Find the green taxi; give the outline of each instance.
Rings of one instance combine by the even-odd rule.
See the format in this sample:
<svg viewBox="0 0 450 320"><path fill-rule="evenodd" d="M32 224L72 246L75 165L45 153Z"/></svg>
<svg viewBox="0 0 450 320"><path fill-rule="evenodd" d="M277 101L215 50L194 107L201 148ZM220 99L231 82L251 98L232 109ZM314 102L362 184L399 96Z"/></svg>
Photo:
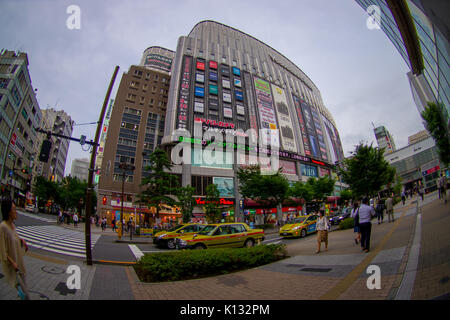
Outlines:
<svg viewBox="0 0 450 320"><path fill-rule="evenodd" d="M316 232L316 222L318 218L318 215L307 215L309 216L298 217L287 223L282 227L280 228L279 233L280 236L285 238L304 237L308 234Z"/></svg>
<svg viewBox="0 0 450 320"><path fill-rule="evenodd" d="M252 229L245 223L219 223L217 224L209 224L203 227L201 231L195 234L186 236L177 237L176 243L177 249L198 249L236 247L251 247L264 240L264 229Z"/></svg>
<svg viewBox="0 0 450 320"><path fill-rule="evenodd" d="M153 243L159 247L165 247L169 249L175 249L175 239L180 236L185 235L189 235L197 233L205 226L204 224L194 223L189 223L185 224L178 225L167 230L165 230L155 233L153 239Z"/></svg>

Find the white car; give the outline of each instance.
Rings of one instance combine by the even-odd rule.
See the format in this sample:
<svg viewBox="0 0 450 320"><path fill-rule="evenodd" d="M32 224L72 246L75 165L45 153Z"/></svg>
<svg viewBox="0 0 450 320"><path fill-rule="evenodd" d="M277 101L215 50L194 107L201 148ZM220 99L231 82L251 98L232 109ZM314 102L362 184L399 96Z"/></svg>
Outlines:
<svg viewBox="0 0 450 320"><path fill-rule="evenodd" d="M30 204L28 204L25 206L25 210L28 212L34 213L35 212L35 208L34 205Z"/></svg>

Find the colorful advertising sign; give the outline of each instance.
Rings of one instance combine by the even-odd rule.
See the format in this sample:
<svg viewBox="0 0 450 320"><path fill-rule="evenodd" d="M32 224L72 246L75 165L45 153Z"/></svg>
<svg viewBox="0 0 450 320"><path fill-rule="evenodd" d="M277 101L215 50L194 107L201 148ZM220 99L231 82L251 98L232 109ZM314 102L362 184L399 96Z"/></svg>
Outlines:
<svg viewBox="0 0 450 320"><path fill-rule="evenodd" d="M196 68L199 70L205 70L205 63L200 61L197 61Z"/></svg>
<svg viewBox="0 0 450 320"><path fill-rule="evenodd" d="M166 72L170 72L172 63L172 59L167 57L156 54L148 54L145 60L144 65L149 66L151 66Z"/></svg>
<svg viewBox="0 0 450 320"><path fill-rule="evenodd" d="M328 176L330 176L330 171L329 169L325 169L321 167L319 167L319 177Z"/></svg>
<svg viewBox="0 0 450 320"><path fill-rule="evenodd" d="M224 118L232 118L232 109L228 108L225 108L224 106Z"/></svg>
<svg viewBox="0 0 450 320"><path fill-rule="evenodd" d="M250 128L255 130L256 133L258 130L257 120L256 113L256 105L252 89L252 81L250 73L246 72L244 72L244 81L247 100L248 109L249 115Z"/></svg>
<svg viewBox="0 0 450 320"><path fill-rule="evenodd" d="M234 182L233 178L217 177L213 177L213 184L215 184L216 185L221 197L234 197Z"/></svg>
<svg viewBox="0 0 450 320"><path fill-rule="evenodd" d="M221 74L224 76L229 77L230 74L229 67L225 65L221 65Z"/></svg>
<svg viewBox="0 0 450 320"><path fill-rule="evenodd" d="M269 83L261 79L254 77L255 90L256 94L256 103L258 107L261 129L265 129L267 136L267 145L275 146L279 146L279 138L278 134L270 131L278 129L276 116L273 106L272 96Z"/></svg>
<svg viewBox="0 0 450 320"><path fill-rule="evenodd" d="M320 121L319 114L315 106L310 106L311 113L312 115L315 128L315 130L318 141L321 157L324 160L328 160L326 146L323 133L322 128Z"/></svg>
<svg viewBox="0 0 450 320"><path fill-rule="evenodd" d="M227 79L222 79L222 87L225 88L230 89L231 85L230 87L230 81Z"/></svg>
<svg viewBox="0 0 450 320"><path fill-rule="evenodd" d="M306 164L301 164L302 175L305 176L314 177L318 177L318 172L317 167L313 166L305 165Z"/></svg>
<svg viewBox="0 0 450 320"><path fill-rule="evenodd" d="M281 135L281 143L282 149L293 152L297 152L297 149L295 141L293 127L291 119L291 115L287 104L287 100L283 89L277 86L272 84L273 90L273 95L277 114L278 118L280 131Z"/></svg>
<svg viewBox="0 0 450 320"><path fill-rule="evenodd" d="M196 82L203 83L204 83L204 74L198 73L196 73Z"/></svg>
<svg viewBox="0 0 450 320"><path fill-rule="evenodd" d="M187 124L189 105L190 78L190 72L192 61L192 57L188 56L184 56L183 72L181 77L180 92L178 108L177 129L187 129Z"/></svg>
<svg viewBox="0 0 450 320"><path fill-rule="evenodd" d="M211 72L213 71L209 72L209 79L212 81L218 81L218 76L216 72Z"/></svg>
<svg viewBox="0 0 450 320"><path fill-rule="evenodd" d="M233 74L239 76L240 76L240 69L236 67L233 67L232 70L233 70Z"/></svg>
<svg viewBox="0 0 450 320"><path fill-rule="evenodd" d="M200 97L204 97L204 88L200 87L197 87L196 85L195 90L195 96Z"/></svg>
<svg viewBox="0 0 450 320"><path fill-rule="evenodd" d="M332 129L332 125L322 114L322 119L325 126L325 130L326 136L328 140L328 144L330 147L331 160L333 164L334 163L339 160L338 154L336 138Z"/></svg>
<svg viewBox="0 0 450 320"><path fill-rule="evenodd" d="M231 94L227 92L223 92L223 101L226 102L231 103Z"/></svg>
<svg viewBox="0 0 450 320"><path fill-rule="evenodd" d="M243 92L238 90L235 90L235 99L239 101L243 101Z"/></svg>
<svg viewBox="0 0 450 320"><path fill-rule="evenodd" d="M213 61L209 61L209 68L216 69L217 69L218 65L217 62Z"/></svg>
<svg viewBox="0 0 450 320"><path fill-rule="evenodd" d="M195 102L194 105L194 112L196 112L203 113L204 111L204 103L202 102Z"/></svg>
<svg viewBox="0 0 450 320"><path fill-rule="evenodd" d="M317 137L313 118L310 105L304 101L300 99L300 103L306 127L306 129L308 133L312 154L315 157L320 158L321 156Z"/></svg>
<svg viewBox="0 0 450 320"><path fill-rule="evenodd" d="M236 106L236 110L237 114L241 115L245 115L245 109L243 105L241 105L237 104Z"/></svg>
<svg viewBox="0 0 450 320"><path fill-rule="evenodd" d="M300 100L297 96L293 95L294 105L297 113L297 117L299 122L302 138L305 155L310 156L311 156L311 151L308 134L306 128L305 122L303 116L302 110L301 109Z"/></svg>
<svg viewBox="0 0 450 320"><path fill-rule="evenodd" d="M218 95L218 89L217 85L211 85L210 83L209 88L209 93L211 94Z"/></svg>
<svg viewBox="0 0 450 320"><path fill-rule="evenodd" d="M241 87L242 83L241 85L241 80L239 79L234 79L234 86L239 87Z"/></svg>

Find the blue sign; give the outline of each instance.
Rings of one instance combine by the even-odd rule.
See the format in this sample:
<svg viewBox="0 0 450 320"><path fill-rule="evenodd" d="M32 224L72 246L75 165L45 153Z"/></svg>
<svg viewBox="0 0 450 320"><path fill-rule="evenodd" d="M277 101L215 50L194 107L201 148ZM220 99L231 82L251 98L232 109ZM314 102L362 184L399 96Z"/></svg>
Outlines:
<svg viewBox="0 0 450 320"><path fill-rule="evenodd" d="M241 91L235 90L235 96L236 100L241 101L243 101L243 92Z"/></svg>
<svg viewBox="0 0 450 320"><path fill-rule="evenodd" d="M210 72L209 75L209 79L213 81L218 81L218 76L216 72Z"/></svg>
<svg viewBox="0 0 450 320"><path fill-rule="evenodd" d="M195 87L195 96L200 97L204 97L204 88L199 87Z"/></svg>
<svg viewBox="0 0 450 320"><path fill-rule="evenodd" d="M233 67L232 70L234 75L240 76L240 69L235 67Z"/></svg>
<svg viewBox="0 0 450 320"><path fill-rule="evenodd" d="M9 173L10 178L13 174L13 171L11 169L9 172Z"/></svg>

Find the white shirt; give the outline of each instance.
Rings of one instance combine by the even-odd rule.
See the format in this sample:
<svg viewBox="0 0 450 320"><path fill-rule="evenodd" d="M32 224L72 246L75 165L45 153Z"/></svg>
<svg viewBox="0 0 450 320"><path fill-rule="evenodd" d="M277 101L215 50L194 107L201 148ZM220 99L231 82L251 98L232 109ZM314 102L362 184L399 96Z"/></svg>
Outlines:
<svg viewBox="0 0 450 320"><path fill-rule="evenodd" d="M371 221L371 217L372 217L376 215L374 208L365 204L361 204L360 208L359 209L359 222L360 224L365 223L367 223Z"/></svg>
<svg viewBox="0 0 450 320"><path fill-rule="evenodd" d="M328 222L327 218L323 216L322 218L318 218L317 222L316 223L316 230L321 231L328 230Z"/></svg>

